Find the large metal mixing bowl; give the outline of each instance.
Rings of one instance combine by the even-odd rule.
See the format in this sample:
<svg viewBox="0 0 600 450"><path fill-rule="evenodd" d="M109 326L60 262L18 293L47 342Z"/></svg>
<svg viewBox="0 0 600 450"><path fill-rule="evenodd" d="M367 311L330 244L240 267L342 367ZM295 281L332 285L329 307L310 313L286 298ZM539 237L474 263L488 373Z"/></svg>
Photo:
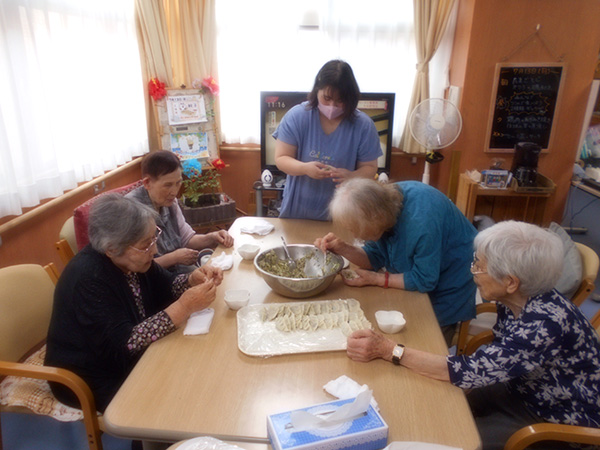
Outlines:
<svg viewBox="0 0 600 450"><path fill-rule="evenodd" d="M336 276L343 268L344 262L342 257L329 252L327 254L329 262L325 265L324 276L312 278L293 278L276 275L268 272L261 268L259 264L264 258L265 254L273 250L280 260L287 260L283 246L279 246L263 251L256 256L254 260L254 265L265 281L274 291L284 296L294 298L307 298L318 294L324 291L333 281ZM314 252L322 252L313 245L292 244L287 246L292 259L297 260Z"/></svg>

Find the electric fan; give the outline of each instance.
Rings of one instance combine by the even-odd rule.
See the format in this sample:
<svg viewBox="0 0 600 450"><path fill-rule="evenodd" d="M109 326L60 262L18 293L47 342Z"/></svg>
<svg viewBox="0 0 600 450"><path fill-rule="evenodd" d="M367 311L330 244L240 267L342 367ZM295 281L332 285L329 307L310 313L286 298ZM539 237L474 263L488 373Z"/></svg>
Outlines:
<svg viewBox="0 0 600 450"><path fill-rule="evenodd" d="M431 98L423 101L416 106L410 114L409 123L409 127L413 138L427 150L425 169L423 175L422 182L429 185L430 169L430 165L443 160L443 155L436 151L452 144L458 137L462 128L462 119L458 108L451 102L447 100L439 98Z"/></svg>

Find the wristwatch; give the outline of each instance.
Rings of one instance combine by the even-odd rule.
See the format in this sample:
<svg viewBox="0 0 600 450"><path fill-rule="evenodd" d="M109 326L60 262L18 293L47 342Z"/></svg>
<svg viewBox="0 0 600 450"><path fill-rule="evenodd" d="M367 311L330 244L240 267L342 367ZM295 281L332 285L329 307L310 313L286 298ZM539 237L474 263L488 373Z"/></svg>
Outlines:
<svg viewBox="0 0 600 450"><path fill-rule="evenodd" d="M398 344L394 347L392 355L392 360L393 364L398 365L400 365L400 362L403 356L405 350L405 346L401 344Z"/></svg>

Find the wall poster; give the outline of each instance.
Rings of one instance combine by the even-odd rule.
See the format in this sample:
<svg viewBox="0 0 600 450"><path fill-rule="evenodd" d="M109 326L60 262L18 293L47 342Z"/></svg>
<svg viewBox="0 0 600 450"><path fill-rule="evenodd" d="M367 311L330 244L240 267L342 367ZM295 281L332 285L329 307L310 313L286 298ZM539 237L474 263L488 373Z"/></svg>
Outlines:
<svg viewBox="0 0 600 450"><path fill-rule="evenodd" d="M544 151L549 148L552 137L554 116L558 108L561 84L565 71L564 65L555 63L498 63L496 68L490 116L487 133L487 152L509 152L514 151L514 146L519 142L532 142L541 146Z"/></svg>
<svg viewBox="0 0 600 450"><path fill-rule="evenodd" d="M176 125L203 122L207 122L205 104L203 95L197 94L195 95L187 95L167 96L167 106L169 122L169 125Z"/></svg>

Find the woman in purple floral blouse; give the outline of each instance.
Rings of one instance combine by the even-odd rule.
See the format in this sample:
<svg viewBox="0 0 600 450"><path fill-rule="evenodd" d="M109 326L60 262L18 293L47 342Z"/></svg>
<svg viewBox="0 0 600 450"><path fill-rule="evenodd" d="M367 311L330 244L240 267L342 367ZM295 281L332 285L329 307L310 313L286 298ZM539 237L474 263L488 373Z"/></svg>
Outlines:
<svg viewBox="0 0 600 450"><path fill-rule="evenodd" d="M214 301L217 287L222 282L222 270L210 266L200 268L188 274L177 275L164 269L154 261L159 230L156 225L157 213L151 208L119 194L108 194L97 199L92 206L89 218L89 230L90 244L80 251L67 265L56 286L52 316L47 339L46 365L69 369L83 378L92 389L99 412L104 410L143 352L151 343L165 336L184 324L192 313L206 308ZM71 392L59 385L51 384L52 389L58 399L67 404L77 406L77 401Z"/></svg>
<svg viewBox="0 0 600 450"><path fill-rule="evenodd" d="M505 221L480 232L475 239L476 250L471 268L475 282L485 300L497 302L498 318L493 330L493 343L479 349L472 355L448 356L436 355L411 348L406 348L370 330L356 331L349 337L347 353L350 358L364 362L377 358L385 359L429 377L447 381L469 391L467 396L483 442L483 449L502 449L509 436L522 427L538 422L562 423L600 428L600 340L595 330L578 308L553 288L561 274L564 256L561 240L550 231L523 222ZM560 444L549 444L543 448L557 448Z"/></svg>

